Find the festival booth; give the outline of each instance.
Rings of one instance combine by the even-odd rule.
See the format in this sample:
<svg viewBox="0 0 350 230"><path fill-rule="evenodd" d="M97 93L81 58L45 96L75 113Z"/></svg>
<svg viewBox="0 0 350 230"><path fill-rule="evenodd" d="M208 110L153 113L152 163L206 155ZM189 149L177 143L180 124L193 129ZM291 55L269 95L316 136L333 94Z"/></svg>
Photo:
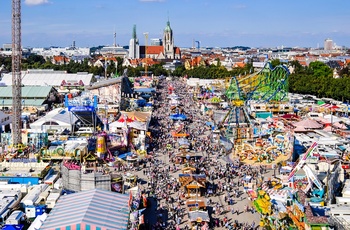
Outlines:
<svg viewBox="0 0 350 230"><path fill-rule="evenodd" d="M206 211L207 206L206 199L201 197L194 199L190 199L186 200L185 204L189 212L191 211L195 211L199 210L202 211Z"/></svg>
<svg viewBox="0 0 350 230"><path fill-rule="evenodd" d="M209 227L208 223L210 222L210 218L208 212L206 211L192 211L187 215L189 215L189 219L191 224L191 229L198 229L205 230L209 229Z"/></svg>
<svg viewBox="0 0 350 230"><path fill-rule="evenodd" d="M126 147L128 146L128 142L129 130L128 124L133 122L134 121L130 119L125 116L122 115L118 120L109 124L109 128L110 134L109 132L108 137L107 144L109 148L121 148Z"/></svg>
<svg viewBox="0 0 350 230"><path fill-rule="evenodd" d="M119 193L123 193L123 188L122 190L123 182L123 176L119 174L111 174L111 191L117 192Z"/></svg>
<svg viewBox="0 0 350 230"><path fill-rule="evenodd" d="M124 112L122 113L128 117L126 118L128 118L134 121L130 123L129 123L128 127L130 128L130 136L131 140L130 140L135 149L146 150L146 140L147 132L151 118L151 113L147 112L142 112L134 111L132 112Z"/></svg>
<svg viewBox="0 0 350 230"><path fill-rule="evenodd" d="M133 154L134 155L128 156L126 158L126 162L128 166L133 167L138 167L139 165L139 161L138 156L137 156Z"/></svg>
<svg viewBox="0 0 350 230"><path fill-rule="evenodd" d="M128 201L131 212L130 217L130 222L132 226L131 229L136 229L136 226L139 226L144 224L144 216L143 211L145 211L147 207L147 199L146 195L141 193L139 186L136 186L131 188L126 191L129 195L129 201Z"/></svg>
<svg viewBox="0 0 350 230"><path fill-rule="evenodd" d="M184 126L184 124L179 121L177 122L176 122L174 127L175 127L173 131L171 133L174 138L179 138L184 139L189 136L190 136L189 133L188 133L183 130Z"/></svg>
<svg viewBox="0 0 350 230"><path fill-rule="evenodd" d="M127 174L123 176L124 186L126 186L126 188L128 188L135 187L137 183L137 176L133 174L129 173L127 173Z"/></svg>
<svg viewBox="0 0 350 230"><path fill-rule="evenodd" d="M192 174L196 172L196 168L190 167L186 167L181 170L183 174Z"/></svg>
<svg viewBox="0 0 350 230"><path fill-rule="evenodd" d="M179 153L175 154L175 158L173 159L174 163L179 164L187 163L187 164L191 165L197 159L201 158L203 156L195 155L194 153L186 151L185 149L181 149Z"/></svg>
<svg viewBox="0 0 350 230"><path fill-rule="evenodd" d="M186 198L195 197L197 198L203 196L201 195L205 193L206 183L206 175L202 174L179 174L179 181L181 185L181 187L184 187L185 189L186 194L185 195Z"/></svg>

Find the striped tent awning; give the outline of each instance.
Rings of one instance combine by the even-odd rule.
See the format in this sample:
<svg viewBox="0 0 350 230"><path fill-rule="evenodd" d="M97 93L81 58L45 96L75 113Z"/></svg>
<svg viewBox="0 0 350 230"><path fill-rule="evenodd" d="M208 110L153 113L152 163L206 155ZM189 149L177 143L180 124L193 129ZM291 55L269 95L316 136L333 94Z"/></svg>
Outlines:
<svg viewBox="0 0 350 230"><path fill-rule="evenodd" d="M266 184L263 184L261 188L263 190L268 194L269 194L269 196L275 195L284 196L288 196L288 192L289 193L292 191L281 189L277 190L273 188L270 189Z"/></svg>
<svg viewBox="0 0 350 230"><path fill-rule="evenodd" d="M75 229L106 230L110 230L127 229L128 220L129 218L128 195L96 189L92 190L61 196L56 205L52 210L40 229L42 230Z"/></svg>

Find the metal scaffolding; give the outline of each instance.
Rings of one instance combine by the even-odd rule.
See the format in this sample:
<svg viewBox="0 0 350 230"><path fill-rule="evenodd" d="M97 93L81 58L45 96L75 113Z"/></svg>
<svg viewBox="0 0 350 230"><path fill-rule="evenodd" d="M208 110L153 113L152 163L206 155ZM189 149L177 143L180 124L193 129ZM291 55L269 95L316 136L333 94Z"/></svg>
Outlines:
<svg viewBox="0 0 350 230"><path fill-rule="evenodd" d="M330 226L335 228L335 230L345 230L350 229L350 223L343 218L339 216L330 216L328 220L329 220L329 222Z"/></svg>
<svg viewBox="0 0 350 230"><path fill-rule="evenodd" d="M22 112L21 103L21 59L22 55L21 44L21 0L12 0L12 95L13 99L12 114L13 118L12 119L12 142L14 146L22 142L21 137L21 110Z"/></svg>

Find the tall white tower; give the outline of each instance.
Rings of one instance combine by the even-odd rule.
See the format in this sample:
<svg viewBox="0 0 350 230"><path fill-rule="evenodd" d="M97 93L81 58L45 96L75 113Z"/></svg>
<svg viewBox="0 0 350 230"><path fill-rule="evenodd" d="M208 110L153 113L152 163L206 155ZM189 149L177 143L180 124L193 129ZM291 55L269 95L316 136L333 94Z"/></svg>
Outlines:
<svg viewBox="0 0 350 230"><path fill-rule="evenodd" d="M165 58L174 59L174 41L172 29L171 30L169 19L167 22L167 25L164 30L163 38L163 42L164 54Z"/></svg>
<svg viewBox="0 0 350 230"><path fill-rule="evenodd" d="M325 38L324 45L324 50L333 50L333 40L328 38L326 40Z"/></svg>
<svg viewBox="0 0 350 230"><path fill-rule="evenodd" d="M133 32L132 39L130 39L129 46L129 58L132 59L138 59L140 58L140 54L139 41L137 38L136 31L136 25L134 25L133 28Z"/></svg>

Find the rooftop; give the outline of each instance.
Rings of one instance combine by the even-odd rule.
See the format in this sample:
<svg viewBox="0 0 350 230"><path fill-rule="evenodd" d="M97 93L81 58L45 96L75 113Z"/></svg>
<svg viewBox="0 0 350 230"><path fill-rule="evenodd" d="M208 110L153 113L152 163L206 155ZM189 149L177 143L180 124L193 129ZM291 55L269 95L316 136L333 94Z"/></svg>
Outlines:
<svg viewBox="0 0 350 230"><path fill-rule="evenodd" d="M96 228L112 230L123 229L127 229L127 225L129 217L128 199L128 195L115 193L113 192L96 189L92 190L61 196L57 203L40 229L43 230L67 228L75 229L78 225L82 229L87 229L94 226Z"/></svg>
<svg viewBox="0 0 350 230"><path fill-rule="evenodd" d="M84 72L79 73L67 73L63 71L55 71L51 69L47 70L28 70L22 72L22 84L26 86L61 86L63 81L70 82L77 82L82 81L84 85L90 85L93 74L88 73ZM12 73L7 73L9 74L4 74L0 82L8 86L12 86Z"/></svg>
<svg viewBox="0 0 350 230"><path fill-rule="evenodd" d="M17 161L13 160L14 162L10 162L4 161L0 163L0 168L2 171L2 177L40 177L40 175L44 169L48 166L49 166L49 163L39 162L41 163L33 162L26 162L20 161L16 162ZM6 168L6 171L3 170Z"/></svg>

